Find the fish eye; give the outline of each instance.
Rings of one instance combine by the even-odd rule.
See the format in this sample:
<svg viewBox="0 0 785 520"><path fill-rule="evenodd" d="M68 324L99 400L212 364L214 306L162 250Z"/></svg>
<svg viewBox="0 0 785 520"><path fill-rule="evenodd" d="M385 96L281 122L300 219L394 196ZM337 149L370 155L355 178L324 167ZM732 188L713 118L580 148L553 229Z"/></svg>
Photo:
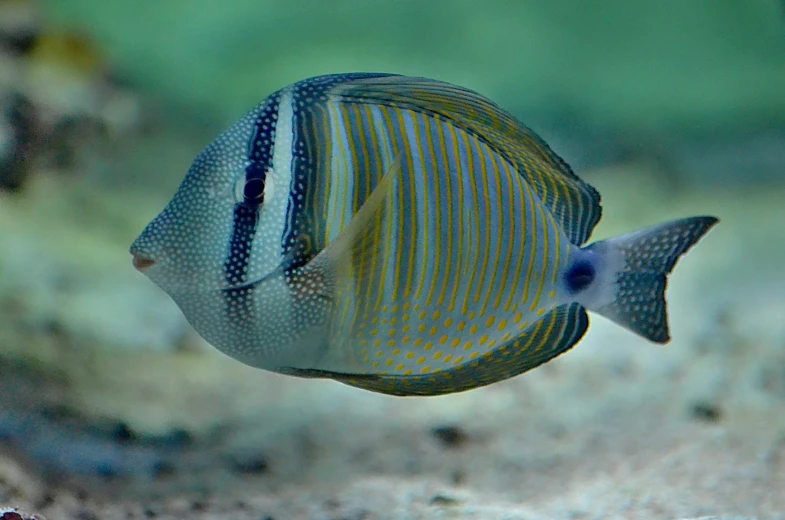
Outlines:
<svg viewBox="0 0 785 520"><path fill-rule="evenodd" d="M244 185L243 194L244 202L252 204L257 204L261 202L264 196L264 191L265 183L263 179L253 178L246 181Z"/></svg>
<svg viewBox="0 0 785 520"><path fill-rule="evenodd" d="M263 202L265 189L265 180L262 178L255 178L247 179L244 175L238 179L235 185L234 195L237 202L253 205L258 205Z"/></svg>

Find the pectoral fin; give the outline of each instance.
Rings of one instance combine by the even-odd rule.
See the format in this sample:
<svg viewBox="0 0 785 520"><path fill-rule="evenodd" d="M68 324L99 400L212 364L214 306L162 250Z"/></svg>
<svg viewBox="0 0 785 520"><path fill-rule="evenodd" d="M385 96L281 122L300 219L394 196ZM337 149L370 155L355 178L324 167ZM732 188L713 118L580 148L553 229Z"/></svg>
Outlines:
<svg viewBox="0 0 785 520"><path fill-rule="evenodd" d="M354 284L369 283L374 277L374 273L380 269L384 261L385 242L388 238L386 231L388 220L392 216L395 188L401 176L401 158L399 155L392 163L374 190L342 232L302 269L304 275L314 276L322 280L327 280L333 290L347 289Z"/></svg>

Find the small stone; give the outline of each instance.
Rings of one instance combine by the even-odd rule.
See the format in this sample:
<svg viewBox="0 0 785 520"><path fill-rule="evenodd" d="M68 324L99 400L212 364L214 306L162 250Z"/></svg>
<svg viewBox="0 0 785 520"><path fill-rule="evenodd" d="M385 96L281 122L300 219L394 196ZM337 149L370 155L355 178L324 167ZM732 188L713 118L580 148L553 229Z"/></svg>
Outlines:
<svg viewBox="0 0 785 520"><path fill-rule="evenodd" d="M261 474L266 473L269 469L269 462L267 458L260 454L253 454L251 455L238 455L231 457L230 462L231 466L236 472L246 474Z"/></svg>
<svg viewBox="0 0 785 520"><path fill-rule="evenodd" d="M710 403L700 402L702 403L697 403L692 407L691 414L695 419L707 422L717 422L721 419L722 413L719 407Z"/></svg>
<svg viewBox="0 0 785 520"><path fill-rule="evenodd" d="M445 506L454 506L460 504L460 500L456 498L440 494L438 494L433 496L430 500L430 505Z"/></svg>
<svg viewBox="0 0 785 520"><path fill-rule="evenodd" d="M432 435L440 441L443 446L448 447L458 447L464 444L468 440L468 436L463 429L455 425L447 425L445 426L437 427L431 430Z"/></svg>
<svg viewBox="0 0 785 520"><path fill-rule="evenodd" d="M0 508L0 520L46 520L42 515L34 514L28 514L23 512L19 512L17 508Z"/></svg>

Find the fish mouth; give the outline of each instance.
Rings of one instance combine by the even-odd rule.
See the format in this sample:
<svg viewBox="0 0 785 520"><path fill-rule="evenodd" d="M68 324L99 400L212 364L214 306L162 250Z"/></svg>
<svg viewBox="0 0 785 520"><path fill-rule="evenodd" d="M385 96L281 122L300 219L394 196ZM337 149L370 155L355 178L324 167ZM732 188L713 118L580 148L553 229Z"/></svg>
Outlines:
<svg viewBox="0 0 785 520"><path fill-rule="evenodd" d="M156 264L155 260L145 257L136 253L132 253L132 264L138 271L143 272L151 267Z"/></svg>

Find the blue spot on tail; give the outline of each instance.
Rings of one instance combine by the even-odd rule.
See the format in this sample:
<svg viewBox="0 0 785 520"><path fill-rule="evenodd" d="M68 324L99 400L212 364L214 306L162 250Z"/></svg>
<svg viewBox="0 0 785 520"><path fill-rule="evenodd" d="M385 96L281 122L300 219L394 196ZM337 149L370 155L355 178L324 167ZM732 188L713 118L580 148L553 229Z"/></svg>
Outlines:
<svg viewBox="0 0 785 520"><path fill-rule="evenodd" d="M568 291L571 295L577 294L587 288L594 280L596 276L596 271L593 265L588 260L578 260L570 266L565 275L565 284Z"/></svg>

